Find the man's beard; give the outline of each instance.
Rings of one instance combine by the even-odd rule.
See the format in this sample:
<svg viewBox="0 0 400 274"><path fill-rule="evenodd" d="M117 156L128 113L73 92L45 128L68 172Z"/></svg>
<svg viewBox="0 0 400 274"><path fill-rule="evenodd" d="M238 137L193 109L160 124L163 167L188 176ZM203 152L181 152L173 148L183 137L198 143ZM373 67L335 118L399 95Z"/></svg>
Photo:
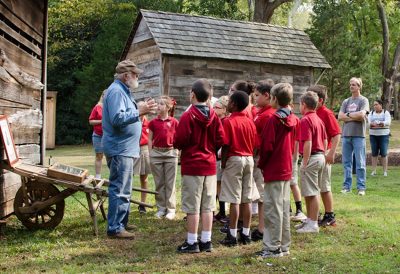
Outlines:
<svg viewBox="0 0 400 274"><path fill-rule="evenodd" d="M138 87L138 81L134 79L130 79L132 80L129 80L126 82L127 86L131 89L137 89Z"/></svg>

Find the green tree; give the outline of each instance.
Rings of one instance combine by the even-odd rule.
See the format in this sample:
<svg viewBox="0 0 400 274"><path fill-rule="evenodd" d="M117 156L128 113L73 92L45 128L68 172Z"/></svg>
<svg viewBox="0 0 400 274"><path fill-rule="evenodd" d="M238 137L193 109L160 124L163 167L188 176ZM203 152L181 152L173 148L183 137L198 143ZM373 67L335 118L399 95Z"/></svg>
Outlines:
<svg viewBox="0 0 400 274"><path fill-rule="evenodd" d="M349 97L348 84L349 79L354 76L362 78L364 84L363 91L363 95L373 98L379 97L379 84L382 80L382 76L379 69L381 44L380 35L376 30L380 28L380 24L374 1L370 0L366 1L324 0L316 0L314 3L311 27L307 31L312 41L326 58L332 67L332 69L327 71L322 77L321 82L329 87L329 91L330 105L337 108L344 98Z"/></svg>

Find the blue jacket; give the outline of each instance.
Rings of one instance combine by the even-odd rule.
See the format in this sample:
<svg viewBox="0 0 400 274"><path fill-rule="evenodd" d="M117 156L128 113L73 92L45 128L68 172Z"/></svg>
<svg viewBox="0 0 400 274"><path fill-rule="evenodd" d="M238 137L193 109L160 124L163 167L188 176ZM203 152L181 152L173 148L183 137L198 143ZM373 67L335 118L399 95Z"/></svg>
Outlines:
<svg viewBox="0 0 400 274"><path fill-rule="evenodd" d="M140 148L139 144L142 127L136 102L132 96L128 87L122 82L116 79L108 88L103 101L103 111L102 122L103 134L102 141L105 155L108 157L118 156L135 157L139 157Z"/></svg>

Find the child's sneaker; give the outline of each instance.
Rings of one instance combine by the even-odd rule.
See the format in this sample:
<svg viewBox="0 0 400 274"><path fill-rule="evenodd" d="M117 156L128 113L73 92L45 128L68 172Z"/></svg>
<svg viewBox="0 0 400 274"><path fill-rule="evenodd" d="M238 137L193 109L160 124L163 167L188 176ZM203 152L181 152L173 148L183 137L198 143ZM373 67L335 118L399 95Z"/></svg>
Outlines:
<svg viewBox="0 0 400 274"><path fill-rule="evenodd" d="M160 219L164 217L165 216L165 212L163 211L157 211L157 213L155 215L156 218Z"/></svg>
<svg viewBox="0 0 400 274"><path fill-rule="evenodd" d="M147 212L145 207L141 205L139 205L138 208L139 213L142 214L146 214L146 212Z"/></svg>
<svg viewBox="0 0 400 274"><path fill-rule="evenodd" d="M257 228L253 230L251 234L251 239L252 241L256 241L263 240L263 233L259 232L258 228Z"/></svg>
<svg viewBox="0 0 400 274"><path fill-rule="evenodd" d="M319 233L319 229L318 225L315 226L310 223L310 222L306 222L308 223L305 223L305 225L295 231L298 233Z"/></svg>
<svg viewBox="0 0 400 274"><path fill-rule="evenodd" d="M189 244L185 239L185 241L182 245L178 246L177 251L177 252L182 253L199 253L200 251L198 242L196 242L192 244Z"/></svg>
<svg viewBox="0 0 400 274"><path fill-rule="evenodd" d="M239 234L240 235L239 240L241 244L246 245L251 244L251 240L250 235L246 235L248 236L244 235L241 231Z"/></svg>
<svg viewBox="0 0 400 274"><path fill-rule="evenodd" d="M165 217L166 219L170 220L174 220L175 218L175 212L170 212L166 214Z"/></svg>
<svg viewBox="0 0 400 274"><path fill-rule="evenodd" d="M307 221L307 219L301 222L301 223L294 226L294 227L296 230L301 228L306 225Z"/></svg>
<svg viewBox="0 0 400 274"><path fill-rule="evenodd" d="M199 242L199 248L200 252L212 252L213 248L212 243L213 242L209 241L205 243L204 243L200 241Z"/></svg>
<svg viewBox="0 0 400 274"><path fill-rule="evenodd" d="M345 188L341 190L342 195L343 194L347 194L352 192L350 191L352 190L346 189Z"/></svg>
<svg viewBox="0 0 400 274"><path fill-rule="evenodd" d="M236 237L234 237L230 234L229 230L226 236L223 240L219 241L222 245L231 247L232 246L236 246L238 244L237 241Z"/></svg>
<svg viewBox="0 0 400 274"><path fill-rule="evenodd" d="M332 226L336 226L336 221L335 216L333 213L332 215L324 214L323 218L318 223L319 226L321 227Z"/></svg>
<svg viewBox="0 0 400 274"><path fill-rule="evenodd" d="M384 178L385 177L389 176L388 175L386 171L383 173Z"/></svg>
<svg viewBox="0 0 400 274"><path fill-rule="evenodd" d="M365 196L366 192L365 194L365 190L358 190L358 195L361 196Z"/></svg>
<svg viewBox="0 0 400 274"><path fill-rule="evenodd" d="M375 176L376 175L376 171L372 171L371 174L371 176Z"/></svg>
<svg viewBox="0 0 400 274"><path fill-rule="evenodd" d="M279 249L274 251L266 250L262 250L258 252L256 252L256 256L263 258L263 259L268 258L273 258L282 257L283 255L281 249Z"/></svg>
<svg viewBox="0 0 400 274"><path fill-rule="evenodd" d="M300 211L297 211L295 215L291 217L291 220L296 222L300 222L306 220L307 218L307 217L303 212L299 210Z"/></svg>
<svg viewBox="0 0 400 274"><path fill-rule="evenodd" d="M290 255L290 251L288 250L284 250L286 251L282 250L282 256L289 256Z"/></svg>

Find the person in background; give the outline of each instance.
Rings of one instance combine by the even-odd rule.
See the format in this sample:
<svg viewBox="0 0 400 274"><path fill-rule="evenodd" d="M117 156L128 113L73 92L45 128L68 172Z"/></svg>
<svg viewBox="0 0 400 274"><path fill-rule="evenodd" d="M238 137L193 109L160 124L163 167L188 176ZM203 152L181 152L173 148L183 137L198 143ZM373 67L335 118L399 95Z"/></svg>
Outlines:
<svg viewBox="0 0 400 274"><path fill-rule="evenodd" d="M236 90L230 97L228 105L228 111L232 114L225 120L223 124L225 136L222 149L221 166L223 170L220 200L226 202L230 203L229 220L229 230L226 236L220 243L226 246L233 246L237 245L238 226L239 214L239 208L242 207L243 226L239 234L239 241L243 244L249 244L251 241L250 235L251 215L251 206L253 190L253 173L254 163L253 156L255 143L257 142L257 132L253 121L249 118L245 112L246 107L249 105L249 97L244 91Z"/></svg>
<svg viewBox="0 0 400 274"><path fill-rule="evenodd" d="M164 217L169 220L173 220L175 218L176 210L176 180L178 161L178 150L173 148L173 142L177 127L178 127L178 120L174 118L175 100L167 96L161 96L158 102L158 116L149 122L149 136L150 162L152 172L157 192L156 197L156 202L158 210L155 216L160 219Z"/></svg>
<svg viewBox="0 0 400 274"><path fill-rule="evenodd" d="M140 184L142 189L148 189L148 174L151 174L150 159L149 155L148 140L149 130L148 128L149 122L147 119L146 115L141 116L142 127L142 131L140 141L140 158L135 162L133 172L134 175L140 175ZM138 208L139 213L144 214L146 213L146 209L144 205L139 205ZM147 193L145 192L141 192L141 202L146 203Z"/></svg>
<svg viewBox="0 0 400 274"><path fill-rule="evenodd" d="M365 139L366 133L367 115L369 111L369 103L367 98L361 95L362 85L362 79L354 77L349 80L350 89L352 96L344 100L341 106L338 119L343 122L342 133L342 160L344 171L344 178L343 187L341 193L345 194L351 192L352 182L352 177L353 155L355 155L357 184L358 195L363 196L365 195L366 187L366 143Z"/></svg>
<svg viewBox="0 0 400 274"><path fill-rule="evenodd" d="M290 255L290 246L291 242L290 227L290 182L292 175L293 144L296 137L299 121L292 112L289 105L293 98L293 89L291 85L287 83L281 83L273 86L271 90L271 106L278 110L268 120L262 132L261 139L258 167L262 170L265 184L264 189L264 219L265 225L262 250L255 254L262 258L269 258L286 256Z"/></svg>
<svg viewBox="0 0 400 274"><path fill-rule="evenodd" d="M214 217L214 219L221 222L222 223L227 223L229 220L226 215L225 204L225 202L219 201L219 199L221 188L222 169L221 168L221 151L220 149L217 153L217 199L219 203L219 211ZM227 109L229 98L228 96L222 96L214 103L213 108L218 117L221 120L222 124L224 120L228 117L229 117L229 113Z"/></svg>
<svg viewBox="0 0 400 274"><path fill-rule="evenodd" d="M190 93L190 98L191 106L181 116L174 140L174 147L181 150L182 197L182 211L187 214L187 236L184 243L177 248L177 252L182 253L188 253L211 252L213 248L211 238L212 234L213 216L213 212L216 208L216 153L223 143L224 133L221 122L210 105L208 100L212 95L213 91L211 83L205 79L199 79L193 83ZM198 238L198 230L200 217L202 226L200 240Z"/></svg>
<svg viewBox="0 0 400 274"><path fill-rule="evenodd" d="M258 210L258 220L259 222L257 228L254 229L251 234L251 239L254 241L258 241L263 239L264 227L264 211L263 207L264 193L264 179L261 170L257 166L259 158L259 152L261 141L262 136L261 135L264 128L267 122L270 118L275 113L276 109L273 108L271 104L271 97L270 92L274 84L274 80L270 79L258 81L254 94L255 101L258 111L254 117L254 122L257 132L257 140L254 151L254 164L253 177L260 196L260 198L253 202L253 206L255 202Z"/></svg>
<svg viewBox="0 0 400 274"><path fill-rule="evenodd" d="M132 239L135 237L133 233L127 231L135 228L128 225L129 218L133 168L135 161L139 158L140 148L139 144L141 132L141 127L140 116L147 114L156 110L157 106L153 98L137 104L130 92L138 87L138 80L139 74L143 72L131 60L125 60L118 63L115 70L117 74L114 81L109 87L104 97L102 122L103 132L103 136L102 141L105 155L110 172L108 189L109 195L108 201L109 201L107 221L107 235L112 238Z"/></svg>
<svg viewBox="0 0 400 274"><path fill-rule="evenodd" d="M390 131L391 117L390 112L383 109L383 102L380 100L375 100L373 106L374 110L371 111L368 116L368 120L370 125L369 134L370 132L370 140L372 155L372 171L371 175L374 176L376 175L376 170L378 159L378 155L382 156L381 157L381 161L383 169L383 176L387 176L388 157L387 156L389 141Z"/></svg>
<svg viewBox="0 0 400 274"><path fill-rule="evenodd" d="M326 130L328 144L327 145L327 150L325 156L326 162L324 167L320 189L321 196L325 211L323 218L319 222L319 226L323 227L328 226L336 226L336 220L334 212L333 199L331 188L331 168L335 158L336 150L341 138L341 131L340 126L333 112L326 107L325 103L327 99L327 88L322 85L313 85L306 90L316 92L319 99L316 112L317 115L324 123Z"/></svg>
<svg viewBox="0 0 400 274"><path fill-rule="evenodd" d="M93 126L92 142L95 152L95 178L100 180L101 174L103 154L102 137L103 134L102 125L103 98L106 91L105 89L102 93L98 102L93 108L89 117L89 124Z"/></svg>
<svg viewBox="0 0 400 274"><path fill-rule="evenodd" d="M319 233L319 228L318 224L319 204L320 188L325 162L325 153L327 145L327 137L324 123L322 121L316 114L316 110L318 102L318 95L312 91L306 91L300 98L300 111L303 116L300 121L300 133L299 152L302 157L302 161L300 171L301 194L305 199L307 211L307 217L306 221L299 225L295 226L297 233Z"/></svg>

